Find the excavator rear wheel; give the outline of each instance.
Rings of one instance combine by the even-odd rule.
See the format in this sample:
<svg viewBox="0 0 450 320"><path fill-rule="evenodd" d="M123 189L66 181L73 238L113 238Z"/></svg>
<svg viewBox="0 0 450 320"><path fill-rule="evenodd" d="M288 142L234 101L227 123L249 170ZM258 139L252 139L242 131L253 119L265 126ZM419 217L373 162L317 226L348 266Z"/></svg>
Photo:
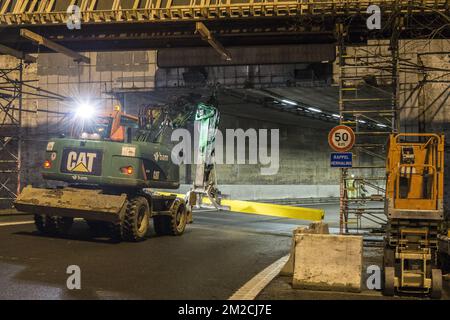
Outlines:
<svg viewBox="0 0 450 320"><path fill-rule="evenodd" d="M183 234L185 230L188 220L188 216L187 212L186 207L183 200L176 198L170 208L170 215L158 215L153 217L155 232L159 235L171 235L178 236Z"/></svg>
<svg viewBox="0 0 450 320"><path fill-rule="evenodd" d="M67 235L73 224L74 219L70 217L55 217L57 228L57 232L62 235Z"/></svg>
<svg viewBox="0 0 450 320"><path fill-rule="evenodd" d="M184 201L180 200L181 199L176 199L171 209L170 224L170 234L176 236L181 235L184 233L188 220L188 216Z"/></svg>
<svg viewBox="0 0 450 320"><path fill-rule="evenodd" d="M56 234L56 221L51 217L44 214L36 214L35 213L34 218L35 225L38 231L44 234Z"/></svg>
<svg viewBox="0 0 450 320"><path fill-rule="evenodd" d="M149 227L149 221L150 211L149 204L146 198L139 196L134 198L129 201L127 207L123 223L123 238L126 240L135 242L144 240Z"/></svg>
<svg viewBox="0 0 450 320"><path fill-rule="evenodd" d="M73 218L67 217L50 216L43 214L35 214L34 217L35 225L39 232L46 234L53 235L60 234L64 235L68 233L73 223Z"/></svg>

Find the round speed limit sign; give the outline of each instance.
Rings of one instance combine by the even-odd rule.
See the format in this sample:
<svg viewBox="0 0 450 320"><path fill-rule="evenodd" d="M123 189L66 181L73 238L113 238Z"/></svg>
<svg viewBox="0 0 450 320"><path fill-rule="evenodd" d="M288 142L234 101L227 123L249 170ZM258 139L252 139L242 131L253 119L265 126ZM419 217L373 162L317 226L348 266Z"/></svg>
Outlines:
<svg viewBox="0 0 450 320"><path fill-rule="evenodd" d="M331 130L328 137L328 141L331 148L338 152L345 152L350 150L353 146L355 142L355 136L354 132L350 127L343 125L338 125Z"/></svg>

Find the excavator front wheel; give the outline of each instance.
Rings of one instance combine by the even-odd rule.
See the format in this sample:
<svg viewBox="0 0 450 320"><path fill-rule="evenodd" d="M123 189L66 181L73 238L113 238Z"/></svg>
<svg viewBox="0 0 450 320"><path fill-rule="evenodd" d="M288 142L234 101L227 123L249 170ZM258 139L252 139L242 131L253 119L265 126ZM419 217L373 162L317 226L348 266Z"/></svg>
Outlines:
<svg viewBox="0 0 450 320"><path fill-rule="evenodd" d="M126 240L135 242L144 240L149 227L149 223L150 211L149 204L146 198L139 196L129 200L126 211L123 223L123 238Z"/></svg>

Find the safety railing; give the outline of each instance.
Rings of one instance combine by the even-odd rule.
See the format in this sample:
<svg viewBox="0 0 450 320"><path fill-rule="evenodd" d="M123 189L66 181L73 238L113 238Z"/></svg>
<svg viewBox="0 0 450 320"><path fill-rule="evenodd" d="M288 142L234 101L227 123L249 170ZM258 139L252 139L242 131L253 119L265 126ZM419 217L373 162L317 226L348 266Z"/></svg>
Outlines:
<svg viewBox="0 0 450 320"><path fill-rule="evenodd" d="M436 166L424 164L400 164L393 173L395 180L394 184L397 191L395 195L394 206L395 209L414 209L419 203L421 208L426 208L429 210L437 210L438 206L438 184L437 171ZM424 193L422 196L415 198L407 195L403 195L401 191L401 177L412 179L412 176L418 176L422 177L423 181L421 185L420 191ZM429 184L424 182L427 176L432 178L432 183L428 191L424 188Z"/></svg>

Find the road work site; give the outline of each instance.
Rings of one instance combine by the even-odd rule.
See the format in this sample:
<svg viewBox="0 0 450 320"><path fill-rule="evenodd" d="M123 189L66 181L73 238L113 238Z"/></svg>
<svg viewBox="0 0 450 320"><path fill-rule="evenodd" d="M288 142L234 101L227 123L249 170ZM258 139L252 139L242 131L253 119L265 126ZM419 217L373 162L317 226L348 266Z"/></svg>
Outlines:
<svg viewBox="0 0 450 320"><path fill-rule="evenodd" d="M290 308L299 311L304 300L327 300L372 300L438 303L449 299L450 211L449 133L450 17L448 0L317 1L313 0L209 1L98 0L36 1L0 1L0 300L143 300L182 319L233 317L271 318ZM152 300L168 300L164 306Z"/></svg>

